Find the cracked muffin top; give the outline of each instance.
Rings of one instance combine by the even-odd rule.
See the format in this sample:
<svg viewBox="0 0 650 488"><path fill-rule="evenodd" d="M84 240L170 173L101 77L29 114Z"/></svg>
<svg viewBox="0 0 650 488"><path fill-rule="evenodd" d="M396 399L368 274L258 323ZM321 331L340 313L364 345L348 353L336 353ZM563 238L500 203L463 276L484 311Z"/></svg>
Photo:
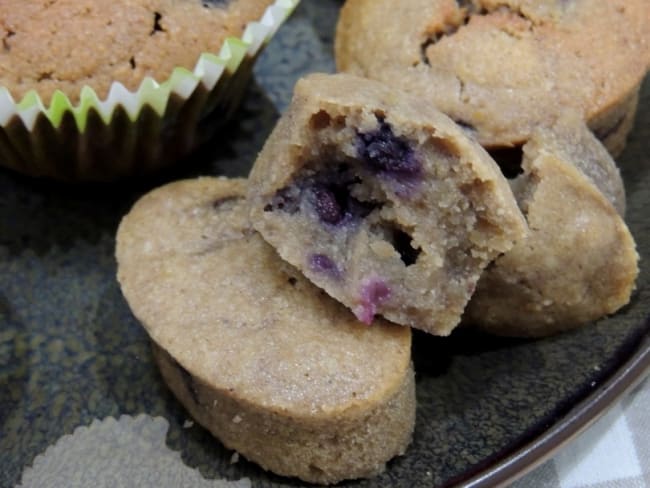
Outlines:
<svg viewBox="0 0 650 488"><path fill-rule="evenodd" d="M93 0L4 0L0 12L0 86L8 88L15 100L19 100L31 89L35 89L47 103L56 89L61 90L74 102L78 101L81 88L85 85L91 86L103 100L107 94L113 81L119 81L131 90L136 89L144 77L149 76L160 82L165 80L177 65L192 70L202 52L218 52L225 38L242 34L248 22L260 19L271 0L115 0L98 2Z"/></svg>
<svg viewBox="0 0 650 488"><path fill-rule="evenodd" d="M481 143L488 147L517 145L526 140L535 126L567 108L574 109L588 120L591 128L599 133L601 141L619 129L635 110L637 90L650 64L650 2L644 0L476 0L348 0L342 11L337 30L336 53L338 69L379 79L419 93L478 136Z"/></svg>

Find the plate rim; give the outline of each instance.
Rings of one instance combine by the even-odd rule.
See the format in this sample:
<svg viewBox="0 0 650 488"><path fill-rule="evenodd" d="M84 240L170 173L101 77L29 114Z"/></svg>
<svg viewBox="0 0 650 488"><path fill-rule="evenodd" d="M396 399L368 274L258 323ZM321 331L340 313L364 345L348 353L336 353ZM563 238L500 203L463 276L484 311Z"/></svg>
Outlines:
<svg viewBox="0 0 650 488"><path fill-rule="evenodd" d="M482 488L506 486L527 474L542 464L586 430L627 394L645 379L650 377L650 314L643 319L641 327L643 331L623 361L613 368L599 386L576 403L557 420L531 439L509 449L486 466L475 467L442 485L446 487Z"/></svg>

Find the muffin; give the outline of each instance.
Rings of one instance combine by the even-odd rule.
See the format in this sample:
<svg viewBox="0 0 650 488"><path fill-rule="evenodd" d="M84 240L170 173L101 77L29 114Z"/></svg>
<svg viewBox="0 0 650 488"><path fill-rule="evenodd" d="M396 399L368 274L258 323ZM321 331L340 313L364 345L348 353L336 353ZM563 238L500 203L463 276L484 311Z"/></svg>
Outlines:
<svg viewBox="0 0 650 488"><path fill-rule="evenodd" d="M109 180L163 168L189 153L231 115L243 93L254 59L295 5L295 0L172 1L168 0L150 0L101 2L68 0L23 2L8 0L0 13L2 44L0 51L0 161L3 165L27 174L69 180Z"/></svg>
<svg viewBox="0 0 650 488"><path fill-rule="evenodd" d="M511 190L497 165L482 148L447 117L410 94L397 91L378 82L346 74L328 75L311 75L297 82L291 104L270 136L250 173L249 198L252 206L251 217L253 225L284 259L302 271L311 281L352 310L362 322L371 323L376 315L438 335L448 335L458 322L483 269L493 259L525 237L527 228Z"/></svg>
<svg viewBox="0 0 650 488"><path fill-rule="evenodd" d="M205 178L171 183L144 196L121 222L117 235L118 280L131 309L153 339L155 356L165 382L193 417L231 449L275 473L317 483L332 483L351 478L370 477L382 471L387 461L404 452L411 439L415 418L415 386L410 354L411 330L379 320L370 328L357 321L349 311L316 288L295 269L284 262L250 225L245 181Z"/></svg>
<svg viewBox="0 0 650 488"><path fill-rule="evenodd" d="M638 258L633 237L624 221L625 199L623 184L615 164L606 150L578 119L566 117L552 127L539 127L523 147L522 173L512 180L512 187L530 228L529 236L492 263L481 277L465 313L465 321L500 335L538 337L581 326L615 312L629 302L638 273Z"/></svg>
<svg viewBox="0 0 650 488"><path fill-rule="evenodd" d="M477 137L486 148L507 147L524 144L537 125L551 125L567 108L580 114L612 154L620 154L634 119L639 88L650 64L650 3L645 0L575 0L567 1L545 0L477 0L465 1L445 0L404 0L397 4L389 0L348 0L341 12L335 46L338 69L381 80L416 93L423 99L431 102Z"/></svg>

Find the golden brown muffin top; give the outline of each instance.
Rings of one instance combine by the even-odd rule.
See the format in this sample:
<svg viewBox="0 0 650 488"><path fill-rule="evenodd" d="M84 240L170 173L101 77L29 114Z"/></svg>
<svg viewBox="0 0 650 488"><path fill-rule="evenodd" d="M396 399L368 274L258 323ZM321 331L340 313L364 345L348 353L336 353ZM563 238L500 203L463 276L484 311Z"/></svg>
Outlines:
<svg viewBox="0 0 650 488"><path fill-rule="evenodd" d="M348 0L342 12L336 38L337 65L341 69L380 79L417 92L461 123L476 130L481 143L490 147L524 142L538 123L551 123L550 117L571 107L589 120L596 118L635 92L650 64L650 2L645 0L476 0Z"/></svg>
<svg viewBox="0 0 650 488"><path fill-rule="evenodd" d="M144 77L150 76L159 82L164 81L178 65L192 70L202 52L218 52L227 36L240 36L248 22L260 19L271 0L118 0L106 1L84 0L4 0L0 9L0 86L7 87L17 102L29 89L35 89L47 103L55 90L62 90L74 101L78 100L81 88L85 85L91 86L101 98L106 97L112 81L119 81L131 90L136 89Z"/></svg>

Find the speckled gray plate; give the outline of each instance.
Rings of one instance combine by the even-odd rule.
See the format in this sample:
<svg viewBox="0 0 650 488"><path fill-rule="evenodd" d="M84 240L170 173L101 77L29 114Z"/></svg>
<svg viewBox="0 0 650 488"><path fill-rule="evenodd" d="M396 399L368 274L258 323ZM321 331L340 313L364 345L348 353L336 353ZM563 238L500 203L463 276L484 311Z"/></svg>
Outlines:
<svg viewBox="0 0 650 488"><path fill-rule="evenodd" d="M200 427L190 425L187 415L163 385L154 366L146 334L132 316L115 281L114 236L120 218L140 194L168 180L200 174L245 174L287 100L295 79L307 72L333 70L330 50L338 0L304 0L293 18L281 29L256 67L256 82L250 88L238 119L216 140L189 161L186 170L129 186L72 188L25 178L0 170L0 487L10 487L19 483L28 465L35 464L30 478L69 465L91 471L66 486L84 486L83 479L95 479L97 466L90 457L111 464L114 478L124 469L133 486L180 486L176 479L162 482L122 451L120 445L149 446L158 442L179 455L152 459L173 459L188 470L198 469L206 479L250 477L254 486L300 486L297 482L270 475L244 460L231 464L232 455ZM650 273L650 82L645 82L637 124L620 162L628 190L628 223L638 243L642 269L632 303L616 315L582 329L544 340L506 340L460 331L445 339L416 335L415 360L417 372L418 418L414 441L405 456L391 462L385 475L348 486L445 486L461 483L485 486L511 479L541 460L586 425L649 368ZM111 449L88 447L88 437L104 439L117 428L128 441ZM166 419L163 440L155 436L161 420L142 421L141 413ZM137 442L123 431L133 425L139 426ZM104 419L129 414L119 423ZM74 430L91 424L91 429Z"/></svg>

